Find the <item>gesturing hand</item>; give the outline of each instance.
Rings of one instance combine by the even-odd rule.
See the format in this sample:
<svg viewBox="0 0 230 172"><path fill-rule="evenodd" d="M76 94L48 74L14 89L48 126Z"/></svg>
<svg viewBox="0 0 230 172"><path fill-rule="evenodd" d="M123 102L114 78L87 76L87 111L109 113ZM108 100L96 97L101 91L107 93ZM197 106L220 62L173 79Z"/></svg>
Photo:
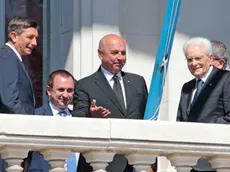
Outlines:
<svg viewBox="0 0 230 172"><path fill-rule="evenodd" d="M91 103L90 107L90 111L92 116L98 118L104 118L110 114L111 112L107 109L101 106L97 106L96 104L96 100L94 98L93 101Z"/></svg>

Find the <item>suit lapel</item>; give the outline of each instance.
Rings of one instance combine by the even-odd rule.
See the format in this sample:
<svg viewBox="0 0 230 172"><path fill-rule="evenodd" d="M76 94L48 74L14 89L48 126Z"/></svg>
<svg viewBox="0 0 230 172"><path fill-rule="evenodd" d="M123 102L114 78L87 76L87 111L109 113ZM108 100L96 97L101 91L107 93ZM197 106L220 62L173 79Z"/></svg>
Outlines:
<svg viewBox="0 0 230 172"><path fill-rule="evenodd" d="M28 72L25 67L24 63L20 61L19 63L22 68L24 72L27 77L30 84L31 91L33 96L34 106L35 104L35 97L34 96L32 83L29 75Z"/></svg>
<svg viewBox="0 0 230 172"><path fill-rule="evenodd" d="M211 73L205 83L198 97L197 98L196 102L194 102L193 106L190 112L190 114L188 120L188 121L192 122L196 122L201 116L203 117L207 114L202 113L202 111L205 106L204 106L205 104L208 100L214 89L215 89L219 82L224 76L226 72L227 71L221 70L219 70L215 68L214 67Z"/></svg>
<svg viewBox="0 0 230 172"><path fill-rule="evenodd" d="M187 118L189 114L192 107L191 103L193 91L194 91L196 83L196 79L193 79L191 83L190 82L189 92L186 96L185 103L186 103L185 107L187 107L186 110L186 118Z"/></svg>
<svg viewBox="0 0 230 172"><path fill-rule="evenodd" d="M29 75L26 69L24 64L22 64L24 63L20 61L17 55L9 46L5 45L5 48L9 50L7 51L9 51L14 54L14 58L16 58L17 59L19 64L22 68L27 78L28 78L31 89L31 92L33 97L34 107L35 105L35 99L33 89L32 83Z"/></svg>
<svg viewBox="0 0 230 172"><path fill-rule="evenodd" d="M98 85L98 86L109 98L114 104L119 109L124 116L125 114L125 113L118 100L114 92L109 84L102 71L101 70L100 68L96 73L95 80L96 85Z"/></svg>
<svg viewBox="0 0 230 172"><path fill-rule="evenodd" d="M43 109L44 115L51 116L53 116L53 113L49 104L45 104L47 105L44 105Z"/></svg>
<svg viewBox="0 0 230 172"><path fill-rule="evenodd" d="M131 81L128 75L124 72L120 73L122 74L123 81L125 90L126 98L126 110L127 112L129 107L130 107L132 99L132 90L131 92L132 85Z"/></svg>

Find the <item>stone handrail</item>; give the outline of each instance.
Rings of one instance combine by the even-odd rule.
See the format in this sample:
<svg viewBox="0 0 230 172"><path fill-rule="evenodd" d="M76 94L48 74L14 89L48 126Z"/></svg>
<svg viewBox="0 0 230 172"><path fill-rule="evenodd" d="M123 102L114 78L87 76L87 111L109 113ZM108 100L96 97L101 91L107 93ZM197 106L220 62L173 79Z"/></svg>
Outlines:
<svg viewBox="0 0 230 172"><path fill-rule="evenodd" d="M137 172L141 171L146 172L157 156L159 156L166 160L158 162L158 172L188 172L200 157L206 157L212 165L219 172L230 172L230 134L228 134L230 130L230 125L210 124L170 122L136 120L114 119L71 118L63 118L47 116L12 115L6 114L0 114L0 150L2 158L8 163L7 172L22 172L20 164L30 150L40 151L49 162L51 166L50 172L65 172L64 166L65 160L70 156L71 152L81 152L94 169L94 171L105 171L106 167L116 153L124 154L128 160L135 167Z"/></svg>

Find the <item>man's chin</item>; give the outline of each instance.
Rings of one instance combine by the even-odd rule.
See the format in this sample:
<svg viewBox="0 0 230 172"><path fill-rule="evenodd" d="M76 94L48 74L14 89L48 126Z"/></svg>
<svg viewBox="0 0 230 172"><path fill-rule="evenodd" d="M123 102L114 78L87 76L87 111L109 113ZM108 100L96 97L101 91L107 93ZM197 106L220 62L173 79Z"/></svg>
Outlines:
<svg viewBox="0 0 230 172"><path fill-rule="evenodd" d="M195 76L197 78L201 78L203 76L199 73L194 73L193 76Z"/></svg>

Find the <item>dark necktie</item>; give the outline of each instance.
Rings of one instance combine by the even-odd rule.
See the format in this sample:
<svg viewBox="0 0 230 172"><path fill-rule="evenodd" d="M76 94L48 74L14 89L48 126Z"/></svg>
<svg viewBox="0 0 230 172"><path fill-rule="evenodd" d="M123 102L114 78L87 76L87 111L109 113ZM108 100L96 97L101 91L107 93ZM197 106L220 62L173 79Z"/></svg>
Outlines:
<svg viewBox="0 0 230 172"><path fill-rule="evenodd" d="M59 113L58 114L62 117L66 117L67 116L67 112L65 111L59 111Z"/></svg>
<svg viewBox="0 0 230 172"><path fill-rule="evenodd" d="M201 90L204 83L201 79L198 79L196 83L196 91L193 99L192 104L196 101L197 98L200 93Z"/></svg>
<svg viewBox="0 0 230 172"><path fill-rule="evenodd" d="M114 80L113 89L123 109L125 110L125 106L123 94L121 85L119 81L119 77L115 75L114 74L113 79Z"/></svg>

